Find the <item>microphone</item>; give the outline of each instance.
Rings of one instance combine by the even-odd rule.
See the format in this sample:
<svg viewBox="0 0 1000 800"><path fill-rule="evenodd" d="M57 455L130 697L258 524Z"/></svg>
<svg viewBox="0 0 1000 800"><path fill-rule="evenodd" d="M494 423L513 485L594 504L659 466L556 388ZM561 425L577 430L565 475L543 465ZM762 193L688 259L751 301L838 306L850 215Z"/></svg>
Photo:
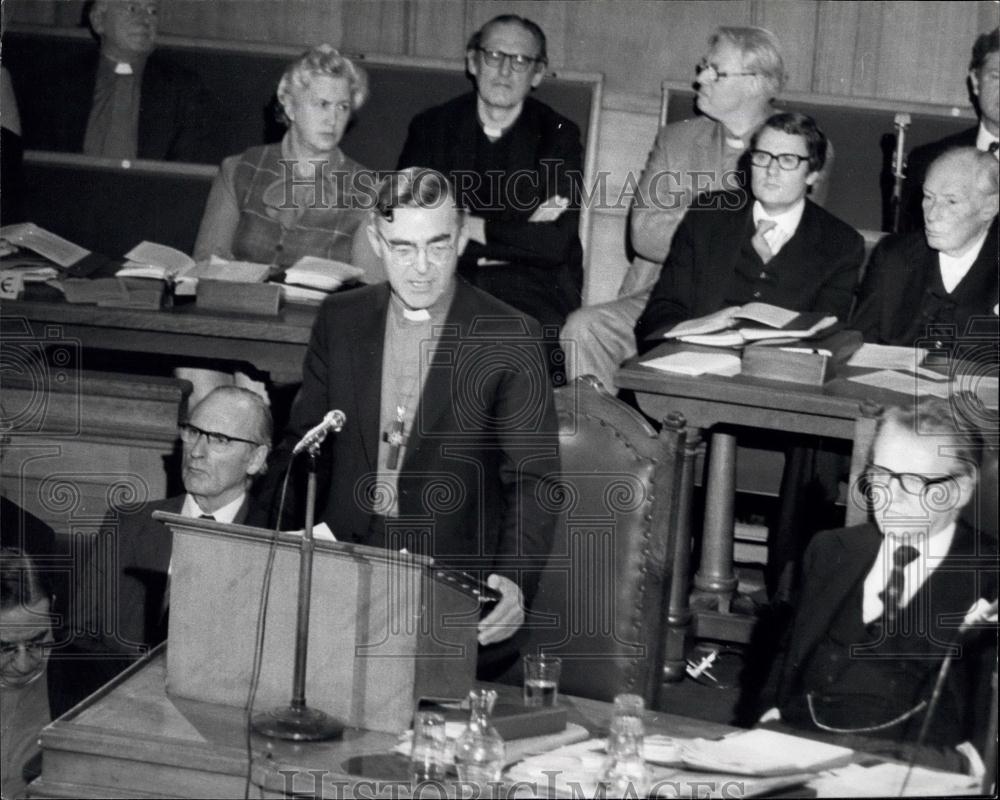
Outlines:
<svg viewBox="0 0 1000 800"><path fill-rule="evenodd" d="M304 450L320 446L330 431L339 432L346 422L346 416L341 410L332 410L325 415L320 423L308 431L295 446L292 452L293 457Z"/></svg>

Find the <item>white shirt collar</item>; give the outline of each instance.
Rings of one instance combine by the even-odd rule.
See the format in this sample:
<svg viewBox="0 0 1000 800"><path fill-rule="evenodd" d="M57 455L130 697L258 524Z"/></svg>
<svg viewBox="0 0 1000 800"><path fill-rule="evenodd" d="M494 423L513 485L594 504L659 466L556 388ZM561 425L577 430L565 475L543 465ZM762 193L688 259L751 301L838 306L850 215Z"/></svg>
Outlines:
<svg viewBox="0 0 1000 800"><path fill-rule="evenodd" d="M977 149L984 152L988 150L991 143L996 141L1000 141L1000 139L989 132L981 121L977 133L976 145ZM998 157L1000 157L1000 153L997 153Z"/></svg>
<svg viewBox="0 0 1000 800"><path fill-rule="evenodd" d="M752 211L754 226L758 225L761 220L770 220L775 222L776 226L763 235L773 253L777 254L787 241L793 237L801 220L804 211L806 199L802 198L799 202L786 211L776 215L771 215L764 210L760 202L755 200Z"/></svg>
<svg viewBox="0 0 1000 800"><path fill-rule="evenodd" d="M989 231L988 227L965 254L956 257L950 256L942 252L938 253L941 278L946 290L951 294L968 272L979 255Z"/></svg>
<svg viewBox="0 0 1000 800"><path fill-rule="evenodd" d="M194 519L198 518L205 514L210 514L216 521L226 523L233 523L236 516L246 499L246 493L242 493L240 496L228 504L213 512L207 512L202 510L192 496L193 495L187 494L181 512L182 516Z"/></svg>
<svg viewBox="0 0 1000 800"><path fill-rule="evenodd" d="M900 608L905 607L946 557L951 547L956 529L955 522L930 537L920 534L905 538L889 536L884 536L874 562L864 582L862 615L864 623L868 624L882 616L884 602L877 596L886 586L893 564L893 555L897 547L907 543L918 550L918 556L904 568L904 587L900 599Z"/></svg>

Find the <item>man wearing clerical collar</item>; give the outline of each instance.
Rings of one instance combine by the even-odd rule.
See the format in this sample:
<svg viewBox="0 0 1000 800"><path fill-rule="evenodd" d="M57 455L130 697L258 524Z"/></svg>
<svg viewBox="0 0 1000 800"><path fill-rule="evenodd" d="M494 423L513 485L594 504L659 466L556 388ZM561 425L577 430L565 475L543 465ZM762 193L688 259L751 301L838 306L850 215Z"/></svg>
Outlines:
<svg viewBox="0 0 1000 800"><path fill-rule="evenodd" d="M872 253L851 323L869 342L901 346L925 345L938 350L948 342L973 341L997 337L998 317L1000 250L998 246L998 211L1000 207L1000 167L995 157L970 146L947 151L932 163L923 186L923 230L886 237Z"/></svg>
<svg viewBox="0 0 1000 800"><path fill-rule="evenodd" d="M401 168L419 165L440 171L453 181L460 205L468 211L465 242L459 253L458 272L468 281L552 328L552 341L568 313L580 305L582 284L582 248L578 236L580 187L582 180L582 150L578 125L529 95L543 80L547 59L545 33L533 21L511 14L493 18L471 37L466 50L466 64L477 90L420 113L413 119L397 166Z"/></svg>
<svg viewBox="0 0 1000 800"><path fill-rule="evenodd" d="M961 418L961 404L928 397L907 407L888 408L879 422L862 488L852 493L854 502L867 502L874 522L816 535L805 553L800 599L794 623L779 651L763 699L768 712L760 721L866 751L941 767L982 772L978 751L986 740L989 674L996 657L996 636L994 611L987 608L997 597L996 543L970 522L983 447L975 422ZM943 656L950 652L954 659L922 747L916 748ZM980 504L995 503L995 497L979 497ZM972 632L958 630L963 622Z"/></svg>
<svg viewBox="0 0 1000 800"><path fill-rule="evenodd" d="M440 564L473 572L501 594L502 599L479 623L480 675L489 677L508 667L517 656L517 633L551 547L556 515L543 501L546 483L559 475L557 425L538 322L455 277L459 255L467 236L449 179L435 171L413 168L389 175L381 186L367 232L372 246L383 262L389 281L328 297L319 311L303 367L303 381L276 464L287 458L293 445L331 409L342 409L348 420L342 431L327 438L318 459L320 478L316 518L326 522L337 539L431 556ZM270 507L276 497L275 486L261 498Z"/></svg>

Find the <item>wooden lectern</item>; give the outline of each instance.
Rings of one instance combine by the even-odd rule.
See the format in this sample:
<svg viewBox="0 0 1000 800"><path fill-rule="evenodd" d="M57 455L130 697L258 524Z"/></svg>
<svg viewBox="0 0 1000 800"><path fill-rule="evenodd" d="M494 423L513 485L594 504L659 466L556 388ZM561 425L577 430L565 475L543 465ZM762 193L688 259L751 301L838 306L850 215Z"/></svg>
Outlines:
<svg viewBox="0 0 1000 800"><path fill-rule="evenodd" d="M474 684L479 606L474 599L433 578L430 558L359 545L319 541L315 543L306 689L307 704L358 728L396 733L409 727L416 697L464 697ZM258 614L272 531L157 512L154 516L173 531L166 691L178 697L239 707L246 705L252 670ZM254 709L262 710L288 703L292 687L300 536L278 532L267 612L261 674Z"/></svg>

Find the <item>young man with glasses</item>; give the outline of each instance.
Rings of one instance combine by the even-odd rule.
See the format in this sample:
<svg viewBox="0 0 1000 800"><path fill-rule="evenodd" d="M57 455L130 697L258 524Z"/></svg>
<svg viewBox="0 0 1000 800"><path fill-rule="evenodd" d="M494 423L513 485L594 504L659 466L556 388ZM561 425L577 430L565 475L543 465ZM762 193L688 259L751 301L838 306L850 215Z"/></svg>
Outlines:
<svg viewBox="0 0 1000 800"><path fill-rule="evenodd" d="M111 508L102 527L100 540L89 555L85 580L80 580L80 602L89 630L97 632L102 647L113 653L136 657L165 638L172 536L168 528L151 517L158 510L227 523L267 525L266 515L252 510L248 495L251 482L265 471L272 433L270 408L259 395L243 388L227 386L214 389L190 412L187 422L181 425L183 494L131 508ZM101 602L108 597L110 608Z"/></svg>
<svg viewBox="0 0 1000 800"><path fill-rule="evenodd" d="M879 423L863 485L851 493L855 501L868 503L873 523L817 534L805 552L801 597L794 622L776 657L761 708L769 708L761 722L866 751L903 759L916 755L918 763L979 773L989 714L989 676L996 659L996 615L986 607L997 599L997 544L967 521L977 483L982 444L976 425L960 417L961 404L927 397L905 407L887 409ZM943 657L951 651L954 659L922 749L915 748ZM995 503L995 497L982 497L980 503ZM970 630L959 632L963 621Z"/></svg>
<svg viewBox="0 0 1000 800"><path fill-rule="evenodd" d="M342 431L326 440L320 455L317 519L326 522L338 540L433 556L437 563L472 572L501 594L501 600L479 623L481 675L497 674L518 655L513 636L521 625L552 543L556 514L542 502L545 482L559 473L557 426L537 322L456 277L459 255L465 242L464 213L458 209L448 179L438 172L413 168L389 175L380 188L368 230L371 245L383 261L389 281L328 298L318 315L303 367L303 385L272 472L276 478L293 445L331 409L341 409L348 419Z"/></svg>
<svg viewBox="0 0 1000 800"><path fill-rule="evenodd" d="M579 202L583 168L579 126L529 95L543 81L547 60L545 34L533 21L509 13L490 20L470 38L466 53L466 65L477 90L420 113L412 120L398 167L422 166L447 174L457 191L460 205L468 211L466 242L460 252L458 271L467 281L553 328L553 338L569 312L581 305L582 251L579 235Z"/></svg>
<svg viewBox="0 0 1000 800"><path fill-rule="evenodd" d="M620 363L635 354L633 328L659 276L678 225L694 198L709 192L738 189L747 166L745 156L752 135L774 111L772 100L780 93L786 79L780 44L772 32L756 27L720 27L708 38L709 50L694 69L698 116L666 125L659 132L637 186L630 213L630 242L636 254L620 287L618 299L580 309L571 315L560 337L566 352L573 354L567 366L568 377L591 373L612 389L613 376ZM825 180L832 162L832 151L810 192L813 200L822 204Z"/></svg>
<svg viewBox="0 0 1000 800"><path fill-rule="evenodd" d="M797 113L774 114L754 133L750 143L751 196L741 192L717 192L696 198L677 230L666 263L634 331L640 353L662 342L662 334L678 323L758 300L799 312L824 312L844 321L848 315L863 256L863 239L855 230L806 198L826 162L827 139L811 118Z"/></svg>

